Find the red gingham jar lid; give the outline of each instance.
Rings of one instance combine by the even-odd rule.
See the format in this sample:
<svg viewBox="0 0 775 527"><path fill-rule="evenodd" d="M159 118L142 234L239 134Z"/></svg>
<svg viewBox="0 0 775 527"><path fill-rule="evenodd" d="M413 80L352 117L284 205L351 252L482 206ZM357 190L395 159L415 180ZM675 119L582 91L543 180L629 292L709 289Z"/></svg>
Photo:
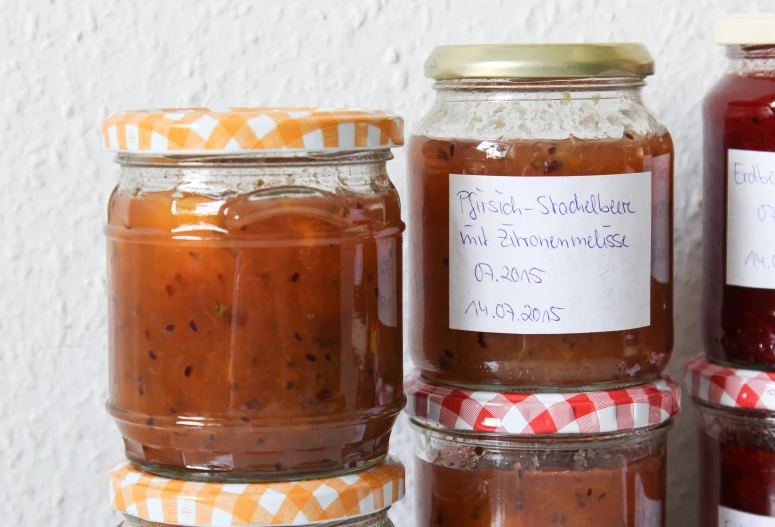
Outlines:
<svg viewBox="0 0 775 527"><path fill-rule="evenodd" d="M563 393L519 393L469 390L429 383L415 372L405 384L409 401L406 410L410 416L428 425L458 430L521 435L574 434L590 434L622 431L648 427L665 423L680 411L680 386L668 377L643 385L631 388L585 392Z"/></svg>
<svg viewBox="0 0 775 527"><path fill-rule="evenodd" d="M687 363L687 376L686 381L693 397L701 401L732 408L758 409L775 411L775 372L766 372L723 366L709 362L702 356L697 356Z"/></svg>

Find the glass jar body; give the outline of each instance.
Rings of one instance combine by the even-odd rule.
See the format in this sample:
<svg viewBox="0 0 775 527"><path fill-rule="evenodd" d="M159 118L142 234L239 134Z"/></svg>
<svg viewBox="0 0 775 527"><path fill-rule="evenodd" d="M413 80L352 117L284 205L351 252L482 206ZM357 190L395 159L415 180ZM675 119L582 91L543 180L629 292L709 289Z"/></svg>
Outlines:
<svg viewBox="0 0 775 527"><path fill-rule="evenodd" d="M373 514L356 518L320 523L314 524L319 527L394 527L393 523L388 516L388 508ZM150 522L127 515L124 515L124 521L117 527L168 527L172 524L166 524L154 522Z"/></svg>
<svg viewBox="0 0 775 527"><path fill-rule="evenodd" d="M648 113L640 97L640 81L624 79L533 82L491 79L439 82L437 100L411 137L408 162L412 251L411 356L424 376L436 382L474 388L553 390L568 388L602 389L646 382L657 378L669 359L673 343L672 300L672 239L673 145L668 131ZM629 175L650 172L650 207L639 211L640 232L647 232L637 287L627 283L613 285L620 307L600 298L614 313L629 310L631 297L622 291L635 289L640 302L640 321L615 331L546 329L523 329L540 326L564 328L561 318L589 313L586 320L610 318L581 303L572 310L563 304L552 305L551 291L574 298L586 297L578 285L599 279L592 296L611 288L609 254L631 254L608 252L596 245L595 237L617 222L607 217L574 186L586 180L580 176ZM564 195L584 219L568 216L562 229L574 229L574 221L592 221L588 232L542 230L547 217L565 213L542 198L520 204L518 191L509 200L466 202L468 215L495 213L488 232L472 238L465 231L453 232L451 216L458 204L450 183L459 176L488 176L506 186L529 180L531 185L561 184ZM504 254L497 262L486 255L477 261L452 256L458 245L496 246ZM598 259L589 278L569 276L582 267L575 256ZM561 261L574 262L569 269L549 272L543 264ZM452 317L478 317L465 330ZM489 319L505 319L507 324L488 332ZM490 297L477 296L481 282L488 283ZM607 194L592 192L592 202ZM604 185L616 184L609 177Z"/></svg>
<svg viewBox="0 0 775 527"><path fill-rule="evenodd" d="M766 517L775 517L775 414L764 411L726 408L694 400L699 411L701 505L702 525L720 525L720 517L732 520L736 511Z"/></svg>
<svg viewBox="0 0 775 527"><path fill-rule="evenodd" d="M107 226L110 347L110 398L107 406L124 436L128 458L148 471L171 477L230 480L292 479L326 476L378 463L387 453L390 430L405 401L402 389L401 273L401 223L399 198L384 168L390 151L309 156L210 158L148 158L120 156L121 178L109 201Z"/></svg>
<svg viewBox="0 0 775 527"><path fill-rule="evenodd" d="M665 522L666 470L666 435L670 424L651 429L593 436L565 436L543 437L476 435L465 432L440 431L420 426L416 426L417 526L496 526L527 525L541 527L569 524L580 527L617 527L624 525L663 526Z"/></svg>
<svg viewBox="0 0 775 527"><path fill-rule="evenodd" d="M771 173L775 168L775 65L775 45L753 48L729 47L730 69L705 98L703 107L704 129L704 303L704 332L706 352L713 360L743 367L775 369L775 283L769 276L773 256L766 235L760 232L775 216L769 212L775 180Z"/></svg>

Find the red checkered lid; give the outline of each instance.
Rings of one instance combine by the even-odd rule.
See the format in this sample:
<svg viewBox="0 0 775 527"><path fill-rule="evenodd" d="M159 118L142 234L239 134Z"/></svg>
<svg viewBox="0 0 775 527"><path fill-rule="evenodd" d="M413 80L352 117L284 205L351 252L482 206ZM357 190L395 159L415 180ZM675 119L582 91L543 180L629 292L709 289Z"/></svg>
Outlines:
<svg viewBox="0 0 775 527"><path fill-rule="evenodd" d="M702 356L698 356L687 362L687 384L690 388L693 397L702 401L733 408L759 409L775 411L775 372L766 372L728 367L709 362Z"/></svg>
<svg viewBox="0 0 775 527"><path fill-rule="evenodd" d="M640 386L623 389L568 393L523 393L476 391L432 384L415 374L405 383L409 400L406 410L412 417L429 425L458 430L526 435L606 433L648 427L666 422L680 410L680 386L668 377Z"/></svg>

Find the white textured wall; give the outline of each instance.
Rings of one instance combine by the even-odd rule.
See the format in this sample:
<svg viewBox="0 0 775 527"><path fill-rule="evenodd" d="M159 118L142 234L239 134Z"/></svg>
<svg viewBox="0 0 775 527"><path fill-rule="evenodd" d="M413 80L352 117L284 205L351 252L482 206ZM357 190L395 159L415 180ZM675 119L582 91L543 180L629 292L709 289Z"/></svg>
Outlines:
<svg viewBox="0 0 775 527"><path fill-rule="evenodd" d="M445 43L600 41L642 41L656 57L658 72L646 88L647 102L673 133L676 147L676 353L669 372L680 377L683 362L698 349L701 176L701 135L699 102L724 67L723 51L712 43L709 30L713 19L724 11L775 10L775 1L657 0L384 1L214 0L116 1L0 0L0 368L0 524L9 526L108 527L117 523L105 502L104 472L121 455L119 435L103 410L107 381L103 240L104 205L116 177L110 155L100 151L99 120L118 109L185 105L334 105L389 108L404 116L409 131L432 101L431 83L422 76L422 63L433 45ZM672 435L669 514L671 527L695 526L697 499L693 413L688 404ZM394 436L393 451L412 468L409 430L403 419ZM404 158L400 150L389 168L400 192L405 195ZM410 498L393 510L398 527L413 525Z"/></svg>

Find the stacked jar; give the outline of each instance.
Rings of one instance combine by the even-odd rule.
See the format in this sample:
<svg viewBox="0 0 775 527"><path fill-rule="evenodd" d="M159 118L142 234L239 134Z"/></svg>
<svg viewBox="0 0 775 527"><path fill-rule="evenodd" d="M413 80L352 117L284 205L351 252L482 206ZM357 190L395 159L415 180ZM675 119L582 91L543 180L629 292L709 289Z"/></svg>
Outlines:
<svg viewBox="0 0 775 527"><path fill-rule="evenodd" d="M726 73L704 100L704 242L703 295L705 356L696 357L688 365L688 379L699 414L702 489L701 504L703 525L775 525L775 310L775 181L775 14L730 15L717 23L715 34L717 43L726 45L729 60Z"/></svg>
<svg viewBox="0 0 775 527"><path fill-rule="evenodd" d="M110 397L107 406L123 437L128 459L110 471L111 504L127 516L126 525L322 525L388 526L387 508L404 494L403 466L387 456L391 427L406 401L403 393L401 301L402 224L398 194L385 169L393 147L403 144L402 119L388 112L301 108L237 108L214 110L197 108L120 112L103 123L105 149L116 152L121 174L108 204L107 240L110 344Z"/></svg>
<svg viewBox="0 0 775 527"><path fill-rule="evenodd" d="M657 527L665 525L666 436L680 404L679 386L661 374L672 352L672 236L673 146L669 133L645 108L640 91L654 64L647 50L639 44L565 44L454 46L437 47L426 62L426 75L435 79L436 101L412 135L409 153L411 276L410 350L417 372L408 380L409 412L415 431L417 527L515 525L600 527L630 525Z"/></svg>

